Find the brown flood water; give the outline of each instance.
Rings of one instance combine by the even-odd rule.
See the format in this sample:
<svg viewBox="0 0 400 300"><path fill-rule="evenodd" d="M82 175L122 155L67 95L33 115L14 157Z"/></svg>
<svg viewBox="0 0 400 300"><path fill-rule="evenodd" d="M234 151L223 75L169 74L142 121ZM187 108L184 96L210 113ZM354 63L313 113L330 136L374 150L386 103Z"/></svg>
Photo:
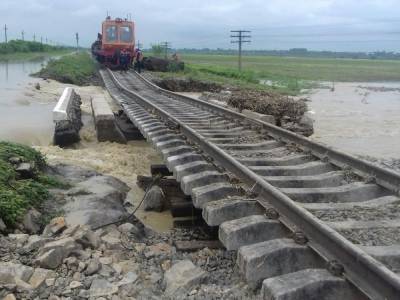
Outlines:
<svg viewBox="0 0 400 300"><path fill-rule="evenodd" d="M400 83L336 83L334 91L328 88L312 90L309 96L311 102L308 103L311 116L315 120L314 127L315 133L311 138L315 140L356 155L372 156L378 158L400 158Z"/></svg>

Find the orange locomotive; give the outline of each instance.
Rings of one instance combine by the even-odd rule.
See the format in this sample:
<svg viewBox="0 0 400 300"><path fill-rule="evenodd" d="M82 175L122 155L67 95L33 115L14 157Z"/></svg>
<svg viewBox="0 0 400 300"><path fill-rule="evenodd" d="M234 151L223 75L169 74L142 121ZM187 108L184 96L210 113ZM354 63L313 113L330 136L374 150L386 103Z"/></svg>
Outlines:
<svg viewBox="0 0 400 300"><path fill-rule="evenodd" d="M135 53L135 45L134 22L119 18L113 20L108 16L102 24L102 34L98 34L98 38L92 45L92 53L99 62L107 66L106 67L127 69L132 64Z"/></svg>

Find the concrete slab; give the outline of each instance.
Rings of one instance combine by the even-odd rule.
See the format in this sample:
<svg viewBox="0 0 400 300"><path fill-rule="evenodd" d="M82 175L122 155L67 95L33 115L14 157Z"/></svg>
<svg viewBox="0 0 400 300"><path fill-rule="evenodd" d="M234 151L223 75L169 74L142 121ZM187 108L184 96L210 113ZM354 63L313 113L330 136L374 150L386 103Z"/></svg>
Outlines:
<svg viewBox="0 0 400 300"><path fill-rule="evenodd" d="M237 260L237 264L241 272L245 277L248 283L253 286L257 286L265 279L283 275L306 269L315 268L323 268L325 264L319 257L306 246L297 244L291 239L277 239L241 247L238 252Z"/></svg>
<svg viewBox="0 0 400 300"><path fill-rule="evenodd" d="M342 278L334 276L324 269L306 269L296 272L287 274L280 276L267 279L263 281L261 293L262 299L267 300L335 300L339 299L344 300L358 300L367 299L358 293Z"/></svg>
<svg viewBox="0 0 400 300"><path fill-rule="evenodd" d="M219 238L227 250L236 250L243 246L280 238L288 237L290 233L279 221L269 219L263 215L253 215L225 222L220 225L219 232Z"/></svg>
<svg viewBox="0 0 400 300"><path fill-rule="evenodd" d="M242 218L245 217L255 215L261 215L266 211L256 200L252 199L222 199L224 200L213 201L206 204L203 209L202 214L204 219L209 226L218 226L224 222Z"/></svg>
<svg viewBox="0 0 400 300"><path fill-rule="evenodd" d="M205 171L198 173L194 174L185 176L181 178L181 187L183 191L186 195L193 195L192 190L198 187L205 186L214 183L223 182L228 180L229 179L227 175L225 174L220 173L216 171Z"/></svg>
<svg viewBox="0 0 400 300"><path fill-rule="evenodd" d="M106 99L103 94L97 94L91 99L91 103L98 141L101 142L108 141L112 142L125 143L127 142L123 134L116 125L115 117Z"/></svg>
<svg viewBox="0 0 400 300"><path fill-rule="evenodd" d="M209 203L209 202L223 199L228 198L231 196L238 196L241 194L240 190L230 184L226 182L219 183L214 183L204 186L196 188L192 190L192 197L193 205L197 208L203 208L205 204Z"/></svg>

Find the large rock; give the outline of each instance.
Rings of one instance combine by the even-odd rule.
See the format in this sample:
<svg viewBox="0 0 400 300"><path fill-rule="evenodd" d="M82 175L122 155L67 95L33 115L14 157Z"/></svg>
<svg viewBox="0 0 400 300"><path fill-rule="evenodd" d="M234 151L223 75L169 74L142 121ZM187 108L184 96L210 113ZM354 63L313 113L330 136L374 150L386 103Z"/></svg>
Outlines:
<svg viewBox="0 0 400 300"><path fill-rule="evenodd" d="M46 279L49 279L54 278L58 275L53 271L41 268L36 268L34 271L34 272L29 280L29 284L35 289L43 286L47 283L45 283Z"/></svg>
<svg viewBox="0 0 400 300"><path fill-rule="evenodd" d="M96 273L101 269L101 265L98 259L95 258L90 260L84 273L86 274L84 275L90 276Z"/></svg>
<svg viewBox="0 0 400 300"><path fill-rule="evenodd" d="M63 208L65 215L66 222L70 225L75 225L79 224L83 225L87 225L93 228L120 220L125 216L126 211L123 205L123 202L129 189L127 185L118 179L108 176L94 176L84 181L79 183L72 189L68 191L68 194L72 196L71 199Z"/></svg>
<svg viewBox="0 0 400 300"><path fill-rule="evenodd" d="M90 294L90 297L110 296L118 292L118 287L108 282L107 280L103 279L94 279L92 283L89 290Z"/></svg>
<svg viewBox="0 0 400 300"><path fill-rule="evenodd" d="M143 206L145 211L155 211L159 212L163 211L166 206L166 201L165 196L162 190L159 186L152 186L148 192L146 194L143 202Z"/></svg>
<svg viewBox="0 0 400 300"><path fill-rule="evenodd" d="M43 231L42 235L48 237L54 236L55 235L61 232L65 229L66 229L66 225L65 218L63 217L55 217L57 218L53 218L45 228Z"/></svg>
<svg viewBox="0 0 400 300"><path fill-rule="evenodd" d="M88 248L97 249L99 246L101 241L99 235L91 230L88 226L79 226L79 228L74 232L73 237L77 243L81 245L84 248Z"/></svg>
<svg viewBox="0 0 400 300"><path fill-rule="evenodd" d="M41 228L40 223L41 213L39 213L36 209L32 208L26 213L23 219L22 223L25 230L27 232L31 234L35 234L39 232Z"/></svg>
<svg viewBox="0 0 400 300"><path fill-rule="evenodd" d="M47 243L54 241L54 239L53 238L49 238L36 235L30 235L26 244L23 248L24 251L29 252L37 249L43 246Z"/></svg>
<svg viewBox="0 0 400 300"><path fill-rule="evenodd" d="M41 250L39 251L38 256L35 262L41 267L48 269L55 269L63 262L64 258L66 258L73 252L81 249L81 245L75 242L74 238L69 237L58 240L45 244Z"/></svg>
<svg viewBox="0 0 400 300"><path fill-rule="evenodd" d="M90 170L82 168L78 166L62 164L56 164L50 166L47 171L51 175L58 177L64 181L65 179L68 183L73 184L75 184L86 180L91 177L100 175L99 173L93 170Z"/></svg>
<svg viewBox="0 0 400 300"><path fill-rule="evenodd" d="M28 282L32 275L34 271L35 270L31 267L20 264L10 262L6 262L4 263L0 263L0 284L11 284L10 279L14 284L15 282L15 278L17 278L23 281Z"/></svg>
<svg viewBox="0 0 400 300"><path fill-rule="evenodd" d="M7 227L1 218L0 219L0 232L4 232L7 228Z"/></svg>
<svg viewBox="0 0 400 300"><path fill-rule="evenodd" d="M201 284L206 278L206 272L200 268L195 266L190 260L183 260L173 265L170 269L166 271L164 275L164 279L166 284L166 288L165 293L168 297L183 298L197 285Z"/></svg>
<svg viewBox="0 0 400 300"><path fill-rule="evenodd" d="M20 163L15 169L21 179L29 179L35 177L35 171L36 173L35 165L32 161L32 163L28 162L22 162L24 163Z"/></svg>

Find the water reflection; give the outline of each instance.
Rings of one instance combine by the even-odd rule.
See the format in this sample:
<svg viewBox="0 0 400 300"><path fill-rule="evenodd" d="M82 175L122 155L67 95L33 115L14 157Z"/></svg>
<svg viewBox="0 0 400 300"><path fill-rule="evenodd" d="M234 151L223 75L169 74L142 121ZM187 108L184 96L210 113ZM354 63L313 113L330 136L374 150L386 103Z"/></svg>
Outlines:
<svg viewBox="0 0 400 300"><path fill-rule="evenodd" d="M51 112L54 104L42 104L32 99L26 91L29 83L34 83L40 80L28 76L31 74L39 71L48 58L41 58L33 61L0 61L0 68L0 140L8 140L22 143L30 145L47 145L51 143L53 129L52 116Z"/></svg>

